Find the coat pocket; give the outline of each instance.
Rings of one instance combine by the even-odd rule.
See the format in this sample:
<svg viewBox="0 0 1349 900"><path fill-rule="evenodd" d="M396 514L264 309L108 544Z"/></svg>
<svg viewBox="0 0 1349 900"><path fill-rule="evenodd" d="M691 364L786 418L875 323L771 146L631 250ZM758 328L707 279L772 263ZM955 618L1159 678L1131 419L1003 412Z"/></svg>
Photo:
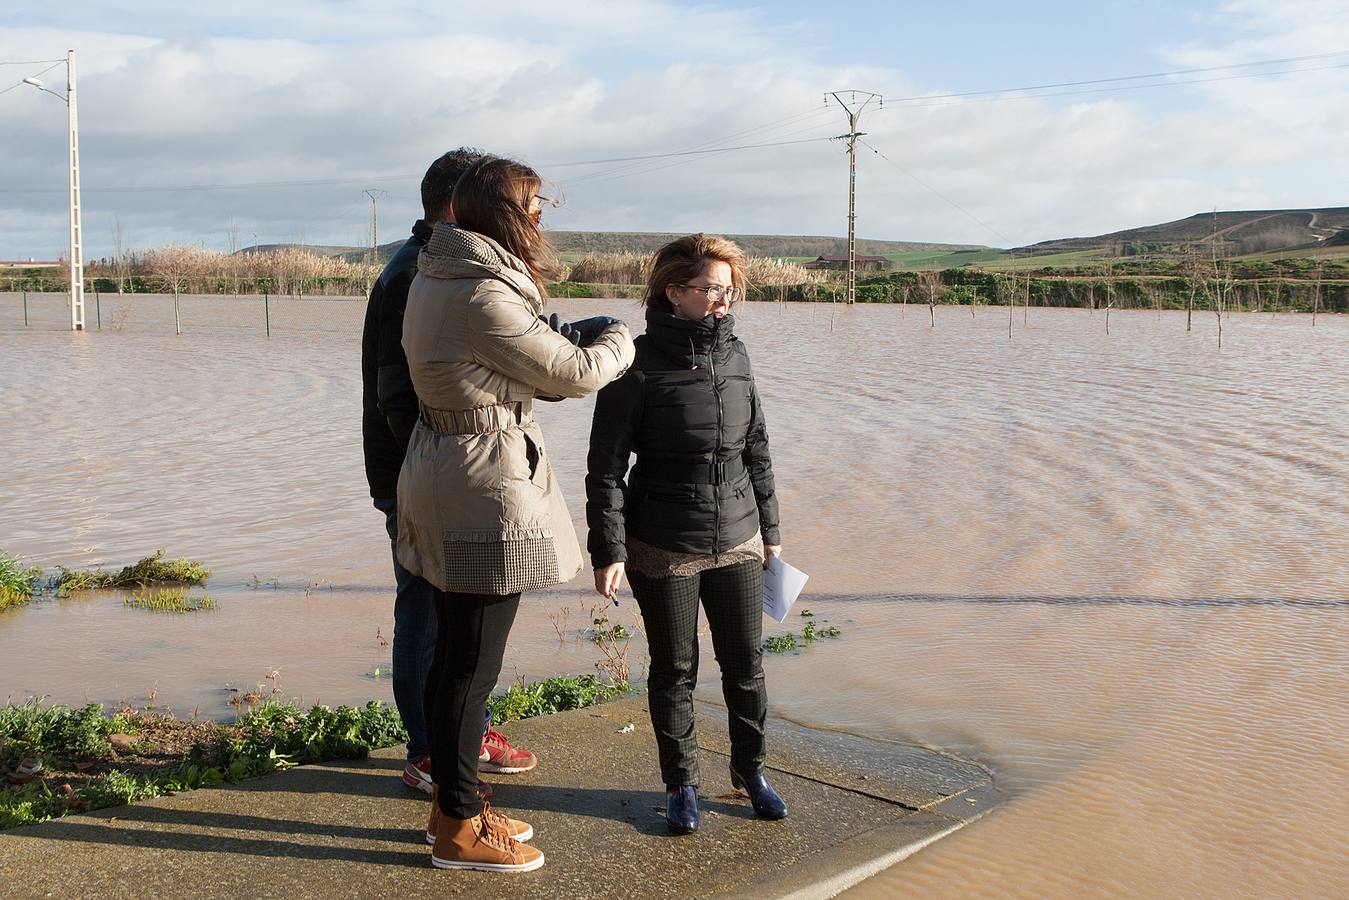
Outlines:
<svg viewBox="0 0 1349 900"><path fill-rule="evenodd" d="M537 440L526 431L522 431L524 442L528 475L531 482L541 489L546 489L546 475L544 463L544 451L542 442Z"/></svg>

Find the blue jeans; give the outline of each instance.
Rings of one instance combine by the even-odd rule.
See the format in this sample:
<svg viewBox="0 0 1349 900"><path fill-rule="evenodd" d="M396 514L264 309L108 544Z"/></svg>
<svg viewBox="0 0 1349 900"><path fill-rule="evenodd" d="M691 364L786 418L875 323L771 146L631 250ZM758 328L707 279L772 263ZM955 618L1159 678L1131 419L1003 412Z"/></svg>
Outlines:
<svg viewBox="0 0 1349 900"><path fill-rule="evenodd" d="M393 547L393 563L396 585L392 650L392 676L395 705L408 733L407 754L409 760L419 759L430 751L430 740L424 707L427 682L434 658L437 633L436 613L432 585L404 568L397 560L396 545L398 531L396 499L374 499L374 506L386 515L386 529Z"/></svg>

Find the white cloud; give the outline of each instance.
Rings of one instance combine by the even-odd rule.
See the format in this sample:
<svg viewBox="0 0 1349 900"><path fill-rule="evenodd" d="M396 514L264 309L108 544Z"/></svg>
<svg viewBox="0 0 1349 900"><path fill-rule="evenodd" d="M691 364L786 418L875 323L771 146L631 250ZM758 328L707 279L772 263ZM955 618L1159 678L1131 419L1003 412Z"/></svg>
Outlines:
<svg viewBox="0 0 1349 900"><path fill-rule="evenodd" d="M847 126L842 112L821 106L823 91L853 84L902 96L942 91L940 78L901 70L828 65L826 48L803 48L795 26L748 13L656 1L569 5L516 0L428 17L424 3L264 3L241 0L226 18L183 12L180 3L85 3L83 32L50 27L0 30L0 60L78 48L86 227L90 256L107 252L116 215L136 246L178 239L221 247L231 219L247 239L356 243L365 239L369 206L360 188L384 187L380 236L398 235L418 212L417 183L426 163L449 147L468 143L533 161L566 191L568 206L549 217L554 228L841 233L846 207L846 166L839 143L815 143L640 163L548 168L546 164L680 150L740 132L733 144L839 135ZM1349 69L1114 94L912 106L864 116L867 141L1016 244L1162 221L1213 207L1332 205L1349 129ZM0 189L51 189L48 193L0 193L0 255L54 255L62 246L64 112L55 98L26 89L0 96ZM1349 48L1349 14L1336 4L1245 1L1222 7L1217 39L1159 48L1171 65L1196 67ZM869 237L1002 244L1000 238L865 149L859 159L859 234ZM400 174L401 180L255 190L118 193L108 188L346 179Z"/></svg>

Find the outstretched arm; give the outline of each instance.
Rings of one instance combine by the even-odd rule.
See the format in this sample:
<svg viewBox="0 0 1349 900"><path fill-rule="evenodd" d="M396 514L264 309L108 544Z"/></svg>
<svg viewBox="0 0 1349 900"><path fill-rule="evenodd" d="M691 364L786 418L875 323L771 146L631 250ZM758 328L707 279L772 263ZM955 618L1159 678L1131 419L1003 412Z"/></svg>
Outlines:
<svg viewBox="0 0 1349 900"><path fill-rule="evenodd" d="M620 375L632 362L634 350L626 326L620 323L607 327L588 348L579 347L538 319L519 298L503 286L495 286L489 281L470 299L467 323L473 355L483 365L533 387L541 394L577 398L593 393Z"/></svg>

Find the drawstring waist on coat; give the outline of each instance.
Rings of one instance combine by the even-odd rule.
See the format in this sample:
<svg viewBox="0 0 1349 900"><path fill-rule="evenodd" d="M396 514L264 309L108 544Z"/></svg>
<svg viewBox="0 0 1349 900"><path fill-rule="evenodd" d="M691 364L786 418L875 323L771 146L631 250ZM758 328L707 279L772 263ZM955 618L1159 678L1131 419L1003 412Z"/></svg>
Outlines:
<svg viewBox="0 0 1349 900"><path fill-rule="evenodd" d="M453 435L479 434L505 430L532 422L532 401L523 401L459 410L438 409L419 404L421 421L432 431L440 434Z"/></svg>

